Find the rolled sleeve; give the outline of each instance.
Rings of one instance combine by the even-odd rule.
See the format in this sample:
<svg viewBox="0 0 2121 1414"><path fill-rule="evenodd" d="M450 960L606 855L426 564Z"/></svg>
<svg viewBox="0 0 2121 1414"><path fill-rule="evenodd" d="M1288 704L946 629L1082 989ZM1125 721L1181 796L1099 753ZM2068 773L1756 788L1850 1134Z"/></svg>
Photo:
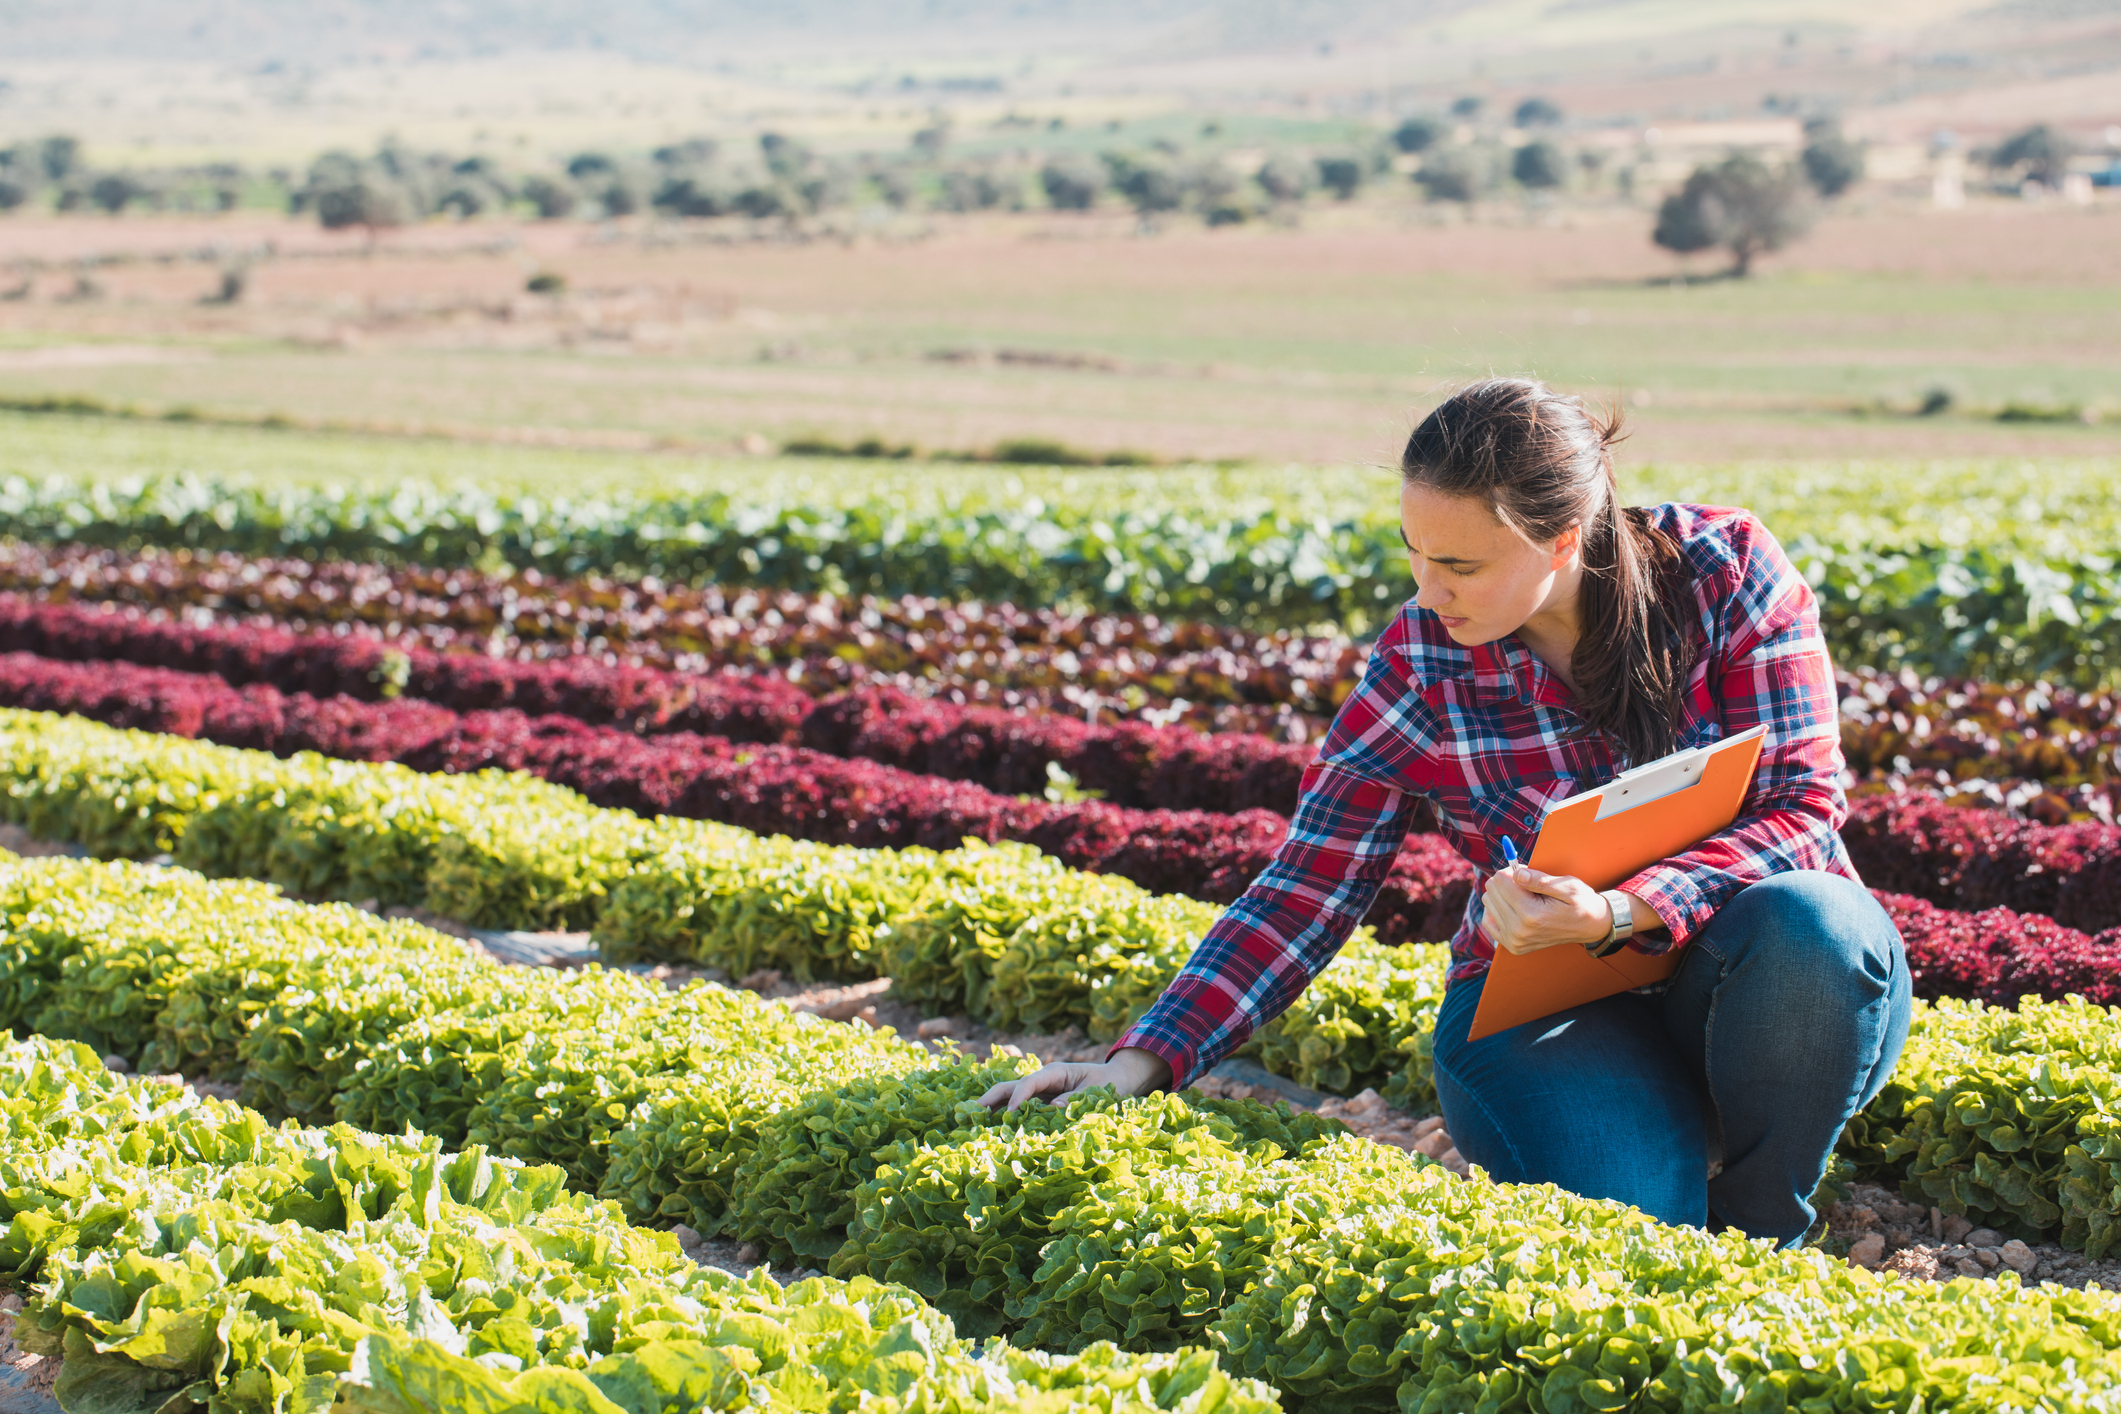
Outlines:
<svg viewBox="0 0 2121 1414"><path fill-rule="evenodd" d="M1153 1052L1170 1065L1175 1090L1240 1047L1257 1027L1281 1014L1332 960L1369 908L1409 829L1415 797L1400 786L1320 761L1305 770L1297 813L1271 864L1213 926L1158 1001L1107 1053L1131 1046Z"/></svg>

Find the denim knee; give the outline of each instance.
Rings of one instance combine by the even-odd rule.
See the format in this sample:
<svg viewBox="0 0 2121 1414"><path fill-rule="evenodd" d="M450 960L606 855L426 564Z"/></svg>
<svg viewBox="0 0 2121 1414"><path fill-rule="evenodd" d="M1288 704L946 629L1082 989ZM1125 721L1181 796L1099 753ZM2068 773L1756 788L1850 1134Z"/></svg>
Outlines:
<svg viewBox="0 0 2121 1414"><path fill-rule="evenodd" d="M1727 965L1734 964L1745 951L1757 947L1771 947L1777 960L1813 969L1868 972L1878 979L1887 975L1900 938L1889 916L1864 886L1846 877L1821 871L1801 870L1779 872L1740 891L1717 913L1699 939Z"/></svg>

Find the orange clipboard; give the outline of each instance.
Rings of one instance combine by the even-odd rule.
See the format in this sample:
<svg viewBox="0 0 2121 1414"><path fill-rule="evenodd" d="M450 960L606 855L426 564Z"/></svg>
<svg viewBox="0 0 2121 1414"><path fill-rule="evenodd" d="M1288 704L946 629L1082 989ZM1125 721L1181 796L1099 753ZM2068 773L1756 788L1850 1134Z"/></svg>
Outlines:
<svg viewBox="0 0 2121 1414"><path fill-rule="evenodd" d="M1598 891L1613 888L1646 866L1686 850L1735 821L1750 789L1767 730L1762 726L1689 752L1680 752L1627 773L1603 787L1559 802L1547 810L1527 864L1543 873L1578 877ZM1474 1040L1600 998L1667 979L1684 954L1645 955L1625 947L1603 960L1578 947L1563 944L1522 956L1497 947L1467 1039ZM1657 792L1697 772L1694 783ZM1630 794L1653 795L1638 804L1627 803Z"/></svg>

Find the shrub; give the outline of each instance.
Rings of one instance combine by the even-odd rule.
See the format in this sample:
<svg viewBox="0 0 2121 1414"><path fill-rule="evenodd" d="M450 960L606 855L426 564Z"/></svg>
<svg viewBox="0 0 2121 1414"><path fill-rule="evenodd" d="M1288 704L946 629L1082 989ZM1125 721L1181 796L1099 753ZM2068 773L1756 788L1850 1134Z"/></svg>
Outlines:
<svg viewBox="0 0 2121 1414"><path fill-rule="evenodd" d="M1520 128L1559 126L1563 118L1562 110L1550 100L1542 96L1535 95L1526 98L1517 105L1513 113L1513 125Z"/></svg>
<svg viewBox="0 0 2121 1414"><path fill-rule="evenodd" d="M1833 122L1816 121L1806 125L1807 144L1802 151L1800 159L1806 178L1821 197L1830 199L1839 195L1863 177L1865 160L1862 147L1849 141Z"/></svg>
<svg viewBox="0 0 2121 1414"><path fill-rule="evenodd" d="M1733 276L1749 275L1753 260L1760 253L1779 250L1809 229L1813 216L1801 178L1792 169L1772 170L1751 155L1736 154L1713 166L1698 167L1679 192L1663 201L1652 236L1656 243L1680 254L1722 245L1733 255Z"/></svg>
<svg viewBox="0 0 2121 1414"><path fill-rule="evenodd" d="M1543 141L1535 141L1518 148L1513 155L1511 171L1513 179L1526 188L1536 190L1548 190L1562 186L1566 182L1568 169L1566 157L1554 143Z"/></svg>
<svg viewBox="0 0 2121 1414"><path fill-rule="evenodd" d="M1472 153L1461 147L1432 149L1413 177L1429 201L1453 201L1468 203L1477 200L1485 186L1485 172Z"/></svg>
<svg viewBox="0 0 2121 1414"><path fill-rule="evenodd" d="M1049 162L1041 168L1039 180L1049 204L1058 210L1087 210L1095 205L1108 184L1104 169L1085 161L1061 159Z"/></svg>
<svg viewBox="0 0 2121 1414"><path fill-rule="evenodd" d="M1317 159L1316 164L1319 185L1331 193L1337 200L1346 201L1352 199L1361 188L1365 176L1363 165L1358 159L1348 156L1328 156Z"/></svg>
<svg viewBox="0 0 2121 1414"><path fill-rule="evenodd" d="M1426 151L1444 138L1449 130L1446 125L1433 117L1413 116L1405 119L1393 130L1392 139L1394 146L1403 153L1416 154Z"/></svg>

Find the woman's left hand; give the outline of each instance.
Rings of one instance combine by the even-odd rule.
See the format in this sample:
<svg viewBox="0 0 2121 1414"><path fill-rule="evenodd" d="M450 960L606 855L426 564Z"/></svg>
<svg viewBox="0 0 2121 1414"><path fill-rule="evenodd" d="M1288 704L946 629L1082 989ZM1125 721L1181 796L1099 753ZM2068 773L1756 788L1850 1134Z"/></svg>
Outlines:
<svg viewBox="0 0 2121 1414"><path fill-rule="evenodd" d="M1498 947L1520 955L1563 944L1585 945L1606 938L1612 923L1611 907L1600 893L1578 878L1545 874L1519 862L1491 875L1484 888L1483 930Z"/></svg>

